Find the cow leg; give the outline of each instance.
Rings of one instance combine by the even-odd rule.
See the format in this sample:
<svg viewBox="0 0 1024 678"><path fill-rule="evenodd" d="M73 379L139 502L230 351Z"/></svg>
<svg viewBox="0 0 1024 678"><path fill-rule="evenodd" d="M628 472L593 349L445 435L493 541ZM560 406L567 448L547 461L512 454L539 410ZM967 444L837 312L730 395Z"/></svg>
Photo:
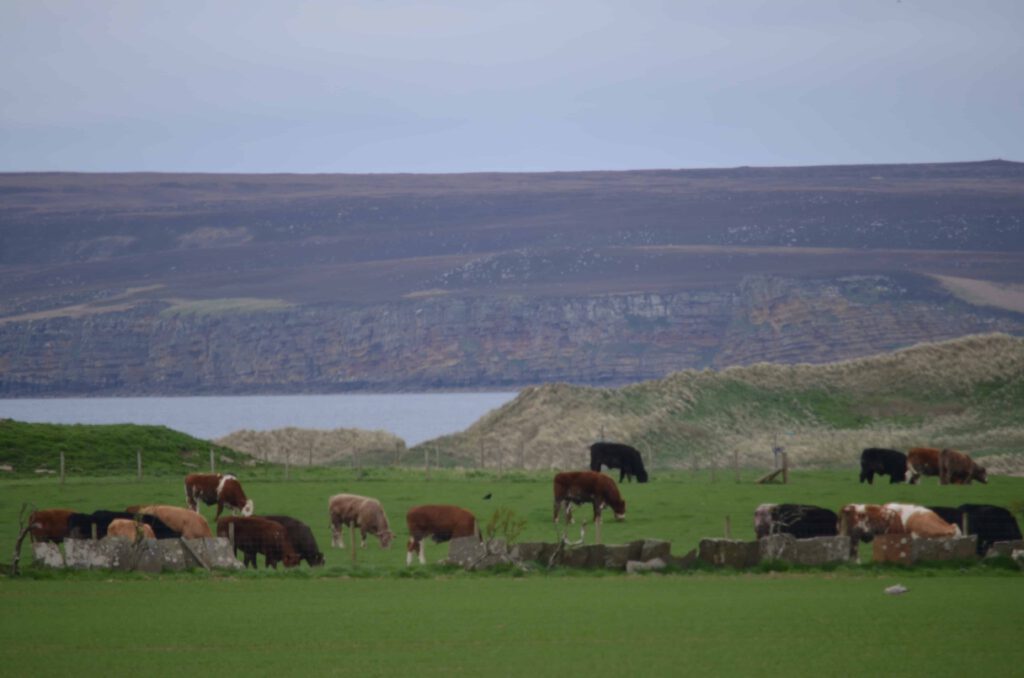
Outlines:
<svg viewBox="0 0 1024 678"><path fill-rule="evenodd" d="M426 565L425 552L425 543L422 541L420 541L419 546L419 561L421 565Z"/></svg>
<svg viewBox="0 0 1024 678"><path fill-rule="evenodd" d="M343 537L343 530L339 529L339 524L332 519L331 525L332 539L332 546L338 548L344 548Z"/></svg>
<svg viewBox="0 0 1024 678"><path fill-rule="evenodd" d="M419 548L420 544L415 536L410 536L407 545L407 554L406 563L409 567L412 563L413 553Z"/></svg>
<svg viewBox="0 0 1024 678"><path fill-rule="evenodd" d="M217 510L214 521L216 524L216 522L219 518L220 517L223 510L223 503L219 501L218 500L217 506Z"/></svg>

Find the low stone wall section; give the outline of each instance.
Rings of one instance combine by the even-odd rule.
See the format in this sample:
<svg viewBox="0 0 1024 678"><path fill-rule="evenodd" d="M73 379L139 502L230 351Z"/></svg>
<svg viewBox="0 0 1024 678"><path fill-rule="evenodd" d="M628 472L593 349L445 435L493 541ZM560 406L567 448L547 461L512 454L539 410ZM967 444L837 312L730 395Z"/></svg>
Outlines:
<svg viewBox="0 0 1024 678"><path fill-rule="evenodd" d="M872 543L874 562L892 562L910 565L921 562L940 561L977 561L977 536L973 535L942 539L913 538L908 535L882 535L875 537Z"/></svg>
<svg viewBox="0 0 1024 678"><path fill-rule="evenodd" d="M54 568L89 569L107 569L123 571L139 571L157 573L164 571L179 571L198 567L235 570L242 569L243 565L235 556L229 540L224 538L140 540L137 544L124 537L108 537L98 540L65 539L62 547L51 542L32 543L34 564Z"/></svg>

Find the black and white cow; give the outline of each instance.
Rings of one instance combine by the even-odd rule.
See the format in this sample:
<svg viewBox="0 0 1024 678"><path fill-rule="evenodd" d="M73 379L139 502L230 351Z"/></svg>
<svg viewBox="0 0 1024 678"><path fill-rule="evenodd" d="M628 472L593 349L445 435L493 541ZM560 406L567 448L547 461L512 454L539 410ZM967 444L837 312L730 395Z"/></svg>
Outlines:
<svg viewBox="0 0 1024 678"><path fill-rule="evenodd" d="M635 477L640 484L648 481L648 475L644 467L640 453L634 448L625 444L605 442L598 442L590 446L590 469L595 472L600 472L602 465L611 469L616 468L620 470L620 476L619 483L623 482L624 478L628 479Z"/></svg>
<svg viewBox="0 0 1024 678"><path fill-rule="evenodd" d="M762 504L755 509L754 524L755 534L758 539L774 534L790 534L799 539L838 535L838 519L837 514L827 509L811 505L795 504Z"/></svg>
<svg viewBox="0 0 1024 678"><path fill-rule="evenodd" d="M862 451L860 480L862 484L865 480L872 485L874 474L890 476L890 484L906 481L907 465L907 455L899 451L881 448L867 448Z"/></svg>

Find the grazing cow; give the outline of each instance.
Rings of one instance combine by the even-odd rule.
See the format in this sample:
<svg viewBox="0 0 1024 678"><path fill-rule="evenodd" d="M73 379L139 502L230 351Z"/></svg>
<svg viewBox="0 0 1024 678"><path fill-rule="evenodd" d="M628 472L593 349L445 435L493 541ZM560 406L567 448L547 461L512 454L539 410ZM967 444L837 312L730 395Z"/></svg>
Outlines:
<svg viewBox="0 0 1024 678"><path fill-rule="evenodd" d="M1012 541L1022 539L1022 534L1018 524L1011 512L1002 507L991 505L963 504L955 508L947 507L928 507L948 522L960 526L966 535L977 535L977 555L984 555L992 544L1001 541Z"/></svg>
<svg viewBox="0 0 1024 678"><path fill-rule="evenodd" d="M475 517L472 513L460 507L449 505L423 505L411 508L406 514L406 521L410 536L407 545L407 565L411 564L413 556L417 551L420 564L426 564L423 539L430 536L437 544L455 538L474 536L481 537Z"/></svg>
<svg viewBox="0 0 1024 678"><path fill-rule="evenodd" d="M890 476L890 484L906 481L907 465L907 455L899 451L881 448L867 448L862 451L860 480L861 484L866 481L872 485L874 474Z"/></svg>
<svg viewBox="0 0 1024 678"><path fill-rule="evenodd" d="M620 470L620 484L624 479L631 479L635 477L640 484L648 481L648 475L644 467L640 453L634 448L625 444L605 442L598 442L590 446L590 469L595 472L600 472L603 465L611 469L616 468Z"/></svg>
<svg viewBox="0 0 1024 678"><path fill-rule="evenodd" d="M305 559L309 567L320 566L324 565L324 554L318 550L318 546L312 531L308 525L301 521L287 516L275 515L263 516L263 517L278 523L284 527L293 548L299 555L301 559Z"/></svg>
<svg viewBox="0 0 1024 678"><path fill-rule="evenodd" d="M375 499L352 494L339 494L329 498L329 512L332 534L332 547L344 548L342 526L353 526L359 528L361 535L361 547L366 548L366 534L378 536L381 548L389 548L395 534L390 530L387 516L380 502Z"/></svg>
<svg viewBox="0 0 1024 678"><path fill-rule="evenodd" d="M970 484L974 479L987 485L987 473L985 467L979 465L968 455L952 449L943 449L940 453L940 483L945 484Z"/></svg>
<svg viewBox="0 0 1024 678"><path fill-rule="evenodd" d="M207 522L201 515L193 511L175 506L161 505L127 507L127 511L131 513L141 513L145 516L154 516L158 518L179 536L186 539L209 538L213 535Z"/></svg>
<svg viewBox="0 0 1024 678"><path fill-rule="evenodd" d="M139 512L130 510L122 511L97 510L90 514L73 514L68 520L68 533L70 537L80 539L88 539L92 537L94 528L96 539L103 539L107 534L108 528L112 521L120 519L133 520ZM170 526L157 516L149 515L142 515L140 519L152 529L156 538L162 539L180 537L180 531Z"/></svg>
<svg viewBox="0 0 1024 678"><path fill-rule="evenodd" d="M283 561L285 567L296 567L300 562L301 557L293 548L285 527L279 523L262 517L225 517L217 521L217 537L230 538L233 531L234 541L232 546L236 554L239 549L244 553L244 564L247 568L250 563L255 570L257 566L256 553L262 553L265 557L266 567L276 569L277 563Z"/></svg>
<svg viewBox="0 0 1024 678"><path fill-rule="evenodd" d="M186 504L189 509L198 512L198 500L203 501L207 506L217 504L215 520L219 519L225 504L232 508L236 513L240 511L243 516L247 517L252 515L254 508L252 500L248 499L239 481L233 474L188 474L185 479Z"/></svg>
<svg viewBox="0 0 1024 678"><path fill-rule="evenodd" d="M29 517L29 531L32 542L40 542L51 541L60 544L68 535L68 524L70 517L76 513L66 509L45 509L32 512Z"/></svg>
<svg viewBox="0 0 1024 678"><path fill-rule="evenodd" d="M858 557L858 541L871 542L876 535L899 534L908 534L920 538L948 538L960 535L960 529L944 520L934 512L921 506L893 503L882 505L848 504L841 509L839 520L839 534L850 537L850 555Z"/></svg>
<svg viewBox="0 0 1024 678"><path fill-rule="evenodd" d="M909 449L907 456L907 462L909 475L908 480L909 484L917 484L922 476L940 476L939 461L939 456L941 451L937 448L920 447Z"/></svg>
<svg viewBox="0 0 1024 678"><path fill-rule="evenodd" d="M156 539L156 536L151 526L141 522L137 522L133 520L119 518L111 521L107 529L107 537L122 537L130 539L135 543L143 539Z"/></svg>
<svg viewBox="0 0 1024 678"><path fill-rule="evenodd" d="M774 534L790 534L799 539L836 535L838 518L835 513L827 509L811 505L795 504L761 504L755 511L754 528L758 539Z"/></svg>
<svg viewBox="0 0 1024 678"><path fill-rule="evenodd" d="M557 525L560 514L564 508L567 524L571 520L572 504L592 503L594 512L593 518L599 541L602 509L606 506L611 506L616 520L625 520L626 505L613 479L600 473L591 471L557 473L554 479L554 507L553 522ZM585 524L581 524L581 542L584 538Z"/></svg>

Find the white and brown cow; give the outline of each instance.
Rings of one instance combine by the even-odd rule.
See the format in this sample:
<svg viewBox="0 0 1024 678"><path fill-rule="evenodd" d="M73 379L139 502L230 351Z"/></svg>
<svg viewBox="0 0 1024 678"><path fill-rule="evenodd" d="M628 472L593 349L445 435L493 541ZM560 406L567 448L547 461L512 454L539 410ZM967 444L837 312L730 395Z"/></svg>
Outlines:
<svg viewBox="0 0 1024 678"><path fill-rule="evenodd" d="M407 546L407 565L411 565L413 554L418 552L419 564L425 564L423 538L430 537L438 543L461 537L474 536L480 537L480 533L475 517L471 512L457 506L447 505L424 505L411 508L407 513L406 520L410 536Z"/></svg>
<svg viewBox="0 0 1024 678"><path fill-rule="evenodd" d="M332 536L332 546L344 549L343 536L343 526L350 526L358 528L361 534L361 547L366 548L366 534L377 536L382 548L389 548L395 534L390 530L387 516L380 502L376 499L353 494L339 494L329 498L329 513Z"/></svg>
<svg viewBox="0 0 1024 678"><path fill-rule="evenodd" d="M226 503L236 513L240 511L243 516L248 517L252 515L254 508L253 501L247 498L236 476L229 474L212 474L190 474L186 476L185 481L186 504L188 508L199 513L198 502L202 501L207 505L217 504L217 510L214 520L218 520Z"/></svg>
<svg viewBox="0 0 1024 678"><path fill-rule="evenodd" d="M870 542L877 535L909 534L917 538L950 538L960 535L960 529L944 520L937 514L926 507L908 504L890 503L882 505L858 504L848 504L841 509L839 517L839 535L850 537L850 554L859 560L858 545L859 541Z"/></svg>
<svg viewBox="0 0 1024 678"><path fill-rule="evenodd" d="M591 471L557 473L554 479L554 509L553 522L557 525L561 514L564 509L567 525L571 518L573 504L591 503L593 507L595 528L598 542L600 542L600 528L602 511L605 506L609 506L613 509L616 520L624 520L626 506L613 479L603 474ZM581 524L581 543L585 536L585 524Z"/></svg>

